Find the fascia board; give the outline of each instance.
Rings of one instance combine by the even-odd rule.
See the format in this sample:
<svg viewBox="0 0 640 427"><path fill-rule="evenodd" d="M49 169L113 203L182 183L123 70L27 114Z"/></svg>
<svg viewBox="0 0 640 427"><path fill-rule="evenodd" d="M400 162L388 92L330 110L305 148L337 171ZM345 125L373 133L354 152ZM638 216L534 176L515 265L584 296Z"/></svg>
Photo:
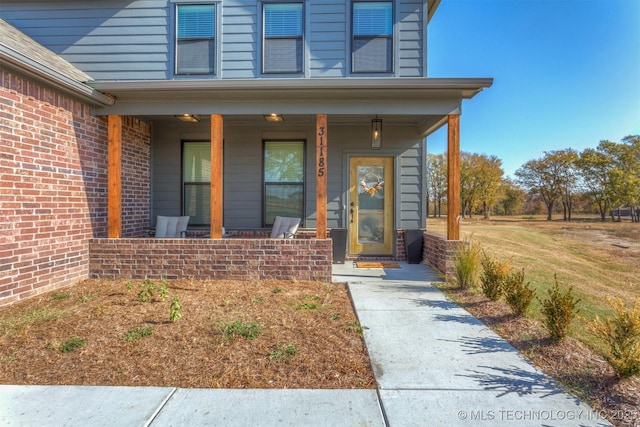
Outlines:
<svg viewBox="0 0 640 427"><path fill-rule="evenodd" d="M82 100L93 106L108 106L114 104L114 99L81 82L76 81L41 64L1 44L0 45L0 63L3 68L10 68L16 72L26 77L31 78L55 89Z"/></svg>

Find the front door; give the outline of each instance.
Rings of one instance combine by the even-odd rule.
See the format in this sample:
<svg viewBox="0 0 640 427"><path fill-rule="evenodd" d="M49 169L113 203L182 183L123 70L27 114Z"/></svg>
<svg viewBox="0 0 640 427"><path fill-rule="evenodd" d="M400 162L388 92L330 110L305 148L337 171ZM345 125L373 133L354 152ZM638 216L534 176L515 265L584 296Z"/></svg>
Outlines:
<svg viewBox="0 0 640 427"><path fill-rule="evenodd" d="M392 255L395 234L393 227L393 200L394 196L393 187L393 157L352 157L350 161L349 176L349 249L350 255Z"/></svg>

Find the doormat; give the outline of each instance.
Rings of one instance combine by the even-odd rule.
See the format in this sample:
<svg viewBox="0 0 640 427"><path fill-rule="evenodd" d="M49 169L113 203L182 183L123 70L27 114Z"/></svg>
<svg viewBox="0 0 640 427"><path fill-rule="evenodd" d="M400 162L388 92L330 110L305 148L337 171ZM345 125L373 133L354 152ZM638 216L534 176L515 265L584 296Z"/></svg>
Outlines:
<svg viewBox="0 0 640 427"><path fill-rule="evenodd" d="M356 267L359 268L400 268L399 264L395 262L356 262Z"/></svg>

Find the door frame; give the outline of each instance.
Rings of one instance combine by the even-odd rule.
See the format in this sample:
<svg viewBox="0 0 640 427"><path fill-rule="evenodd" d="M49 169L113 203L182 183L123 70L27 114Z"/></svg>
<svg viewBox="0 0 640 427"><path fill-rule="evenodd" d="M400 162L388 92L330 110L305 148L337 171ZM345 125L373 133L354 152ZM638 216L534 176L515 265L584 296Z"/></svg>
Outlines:
<svg viewBox="0 0 640 427"><path fill-rule="evenodd" d="M393 256L395 252L395 229L396 207L395 199L397 195L395 182L397 177L396 169L397 155L390 153L382 153L374 155L367 153L352 153L346 157L346 198L347 202L345 215L348 232L348 251L350 256ZM391 183L385 189L390 189L391 195L385 192L384 209L384 232L383 244L372 244L370 248L365 248L358 240L358 225L352 223L352 216L357 221L359 207L357 201L352 207L352 196L358 193L359 184L357 176L352 184L352 162L356 168L360 165L375 164L385 162L385 174L383 178L386 183ZM350 209L354 209L353 215Z"/></svg>

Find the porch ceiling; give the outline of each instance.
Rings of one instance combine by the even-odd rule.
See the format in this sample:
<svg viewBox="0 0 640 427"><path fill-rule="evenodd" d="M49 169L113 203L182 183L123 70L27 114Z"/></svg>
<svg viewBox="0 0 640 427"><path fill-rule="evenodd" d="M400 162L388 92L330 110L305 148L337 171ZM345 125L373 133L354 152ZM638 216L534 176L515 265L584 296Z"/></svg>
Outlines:
<svg viewBox="0 0 640 427"><path fill-rule="evenodd" d="M275 112L304 120L304 116L327 114L332 123L352 123L360 118L378 115L384 118L417 125L422 133L426 135L443 124L447 114L460 113L462 100L471 98L492 84L493 78L336 78L332 79L278 79L143 81L107 81L90 83L95 89L114 97L116 101L114 105L95 109L95 115L129 115L156 119L185 113L198 114L205 117L212 114L221 114L230 119L243 117L248 121L250 116L261 118L263 114Z"/></svg>

